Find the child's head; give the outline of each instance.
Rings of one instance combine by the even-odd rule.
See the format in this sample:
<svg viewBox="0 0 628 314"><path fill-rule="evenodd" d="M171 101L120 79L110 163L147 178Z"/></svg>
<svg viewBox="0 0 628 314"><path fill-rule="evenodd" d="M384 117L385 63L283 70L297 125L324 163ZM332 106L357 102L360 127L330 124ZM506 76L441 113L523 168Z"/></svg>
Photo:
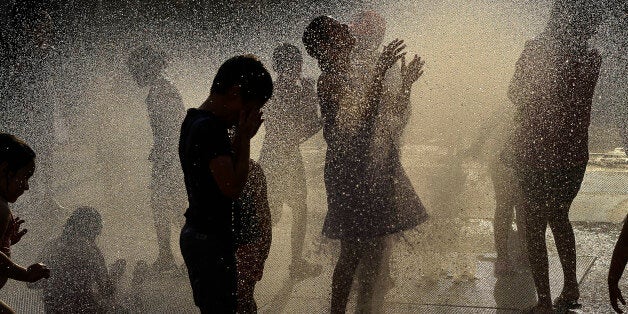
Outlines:
<svg viewBox="0 0 628 314"><path fill-rule="evenodd" d="M63 236L66 238L72 238L79 237L93 240L100 234L102 227L102 218L99 212L92 207L84 206L76 209L70 216L66 222L63 232Z"/></svg>
<svg viewBox="0 0 628 314"><path fill-rule="evenodd" d="M295 46L291 44L287 43L283 43L275 48L272 55L273 59L273 68L279 75L283 75L291 77L300 77L302 70L303 59L300 50Z"/></svg>
<svg viewBox="0 0 628 314"><path fill-rule="evenodd" d="M362 11L356 15L350 25L350 29L352 33L356 38L356 49L362 49L371 51L377 49L382 43L384 38L386 27L386 21L380 14L374 11Z"/></svg>
<svg viewBox="0 0 628 314"><path fill-rule="evenodd" d="M210 92L212 96L223 98L227 110L229 114L228 121L236 124L240 111L244 111L257 110L261 109L272 95L273 89L273 83L270 74L261 62L253 55L239 55L231 58L224 62L219 69L213 81Z"/></svg>
<svg viewBox="0 0 628 314"><path fill-rule="evenodd" d="M132 51L128 58L127 63L129 70L137 84L141 87L148 86L154 84L161 75L162 70L167 67L167 62L165 53L147 45L144 45Z"/></svg>
<svg viewBox="0 0 628 314"><path fill-rule="evenodd" d="M347 25L343 24L331 17L327 16L319 16L312 20L306 28L302 39L308 54L322 63L329 63L344 58L348 58L355 44L355 38L351 34Z"/></svg>
<svg viewBox="0 0 628 314"><path fill-rule="evenodd" d="M35 168L35 153L26 143L12 135L4 133L0 133L0 196L8 202L13 203L29 188L28 180L33 175Z"/></svg>

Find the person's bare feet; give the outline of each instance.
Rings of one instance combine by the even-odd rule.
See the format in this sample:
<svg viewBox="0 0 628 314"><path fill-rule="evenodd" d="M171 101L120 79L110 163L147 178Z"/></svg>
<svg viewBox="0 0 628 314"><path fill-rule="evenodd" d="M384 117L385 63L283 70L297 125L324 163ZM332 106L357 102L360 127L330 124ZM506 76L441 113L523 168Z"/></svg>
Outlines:
<svg viewBox="0 0 628 314"><path fill-rule="evenodd" d="M538 304L533 307L526 310L524 312L528 314L552 314L554 313L554 309L551 304Z"/></svg>
<svg viewBox="0 0 628 314"><path fill-rule="evenodd" d="M179 269L176 263L172 254L160 254L155 261L151 266L151 270L155 272L161 272Z"/></svg>
<svg viewBox="0 0 628 314"><path fill-rule="evenodd" d="M553 303L555 308L559 310L566 310L577 309L583 306L578 302L580 294L578 287L569 289L564 288L560 295L555 299Z"/></svg>
<svg viewBox="0 0 628 314"><path fill-rule="evenodd" d="M292 262L289 267L290 271L290 277L297 280L303 280L307 278L311 278L319 276L322 272L322 266L317 264L313 264L303 259L299 259Z"/></svg>

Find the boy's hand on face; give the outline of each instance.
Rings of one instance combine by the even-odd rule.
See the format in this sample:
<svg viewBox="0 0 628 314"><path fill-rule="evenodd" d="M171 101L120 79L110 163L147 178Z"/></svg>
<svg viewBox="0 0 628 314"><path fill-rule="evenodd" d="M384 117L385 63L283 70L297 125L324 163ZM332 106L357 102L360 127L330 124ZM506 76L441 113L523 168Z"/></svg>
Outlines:
<svg viewBox="0 0 628 314"><path fill-rule="evenodd" d="M382 53L379 57L376 66L376 75L383 77L388 69L390 69L401 57L405 56L406 52L402 52L406 47L403 40L395 39L384 48Z"/></svg>
<svg viewBox="0 0 628 314"><path fill-rule="evenodd" d="M47 267L47 266L41 263L37 263L32 265L27 268L27 276L26 281L29 282L35 282L43 278L49 278L50 276L50 271Z"/></svg>
<svg viewBox="0 0 628 314"><path fill-rule="evenodd" d="M405 55L401 59L401 67L402 87L405 89L410 88L414 82L415 82L421 77L423 73L422 69L425 63L418 55L415 55L412 61L406 66L405 59Z"/></svg>
<svg viewBox="0 0 628 314"><path fill-rule="evenodd" d="M262 117L262 113L260 109L254 109L248 112L241 110L238 127L238 132L241 138L249 140L254 137L257 132L261 126L263 121Z"/></svg>
<svg viewBox="0 0 628 314"><path fill-rule="evenodd" d="M11 236L10 234L11 240L11 245L13 245L19 242L23 236L27 233L27 229L20 230L20 226L26 221L17 217L15 217L13 220L14 227L11 231Z"/></svg>

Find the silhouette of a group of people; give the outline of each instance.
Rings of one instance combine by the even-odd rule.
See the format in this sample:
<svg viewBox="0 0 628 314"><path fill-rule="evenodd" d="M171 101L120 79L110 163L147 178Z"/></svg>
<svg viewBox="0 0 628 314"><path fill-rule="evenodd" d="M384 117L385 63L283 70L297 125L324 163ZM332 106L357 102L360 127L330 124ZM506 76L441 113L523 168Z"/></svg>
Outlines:
<svg viewBox="0 0 628 314"><path fill-rule="evenodd" d="M303 76L303 55L296 45L283 43L271 52L276 80L254 54L234 56L223 63L214 77L209 96L199 107L185 110L180 92L163 75L169 56L152 46L143 46L130 52L127 65L137 85L150 88L145 102L152 132L150 200L159 249L151 270L161 272L177 268L170 243L171 227L181 228L179 243L196 305L202 313L255 313L254 286L261 279L271 243L272 225L279 222L285 204L292 211L290 277L300 280L320 275L323 267L306 261L304 249L308 215L306 177L300 145L321 130L327 145L323 175L328 206L321 233L340 242L340 253L332 275L330 312L345 313L354 278L359 282L356 309L360 314L380 311L382 291L393 280L389 272L390 236L411 229L428 220L427 211L400 163L401 137L410 117L412 87L423 74L424 61L418 56L407 57L403 40L395 39L382 47L387 22L375 11L360 12L348 26L329 16L316 16L305 28L302 39L307 54L317 61L321 72L317 82ZM496 198L494 229L496 254L495 273L501 276L521 267L531 269L539 302L529 312L542 313L579 307L580 294L576 272L576 244L568 214L571 204L580 189L588 159L588 131L593 94L603 59L588 43L602 19L577 1L556 1L544 32L525 44L507 94L516 111L512 120L493 117L479 140L464 153L474 156L498 123L507 136L488 164ZM115 288L127 265L122 259L109 266L95 241L103 226L100 214L92 207L80 207L69 217L60 236L44 246L38 262L26 268L12 262L10 249L26 232L9 208L29 187L28 181L35 171L35 150L39 172L49 173L49 146L39 147L48 132L23 132L24 127L46 128L51 119L46 107L25 108L42 101L28 101L47 89L27 90L29 77L15 75L9 85L25 87L14 91L15 98L2 102L0 149L0 278L30 282L29 287L44 289L45 312L104 312L114 306ZM46 11L26 11L38 25L22 26L33 42L17 46L24 61L12 60L16 73L45 54ZM619 312L618 302L624 302L618 283L628 259L626 221L613 254L608 279L612 307ZM564 288L556 299L551 299L545 234L548 224L553 233L564 276ZM523 256L512 260L507 243L515 219ZM265 134L259 162L251 160L251 141L264 122ZM138 264L136 272L145 272L148 266ZM188 199L184 217L178 212ZM12 312L6 304L0 303L3 311ZM5 116L23 120L3 121ZM34 150L16 135L26 139Z"/></svg>

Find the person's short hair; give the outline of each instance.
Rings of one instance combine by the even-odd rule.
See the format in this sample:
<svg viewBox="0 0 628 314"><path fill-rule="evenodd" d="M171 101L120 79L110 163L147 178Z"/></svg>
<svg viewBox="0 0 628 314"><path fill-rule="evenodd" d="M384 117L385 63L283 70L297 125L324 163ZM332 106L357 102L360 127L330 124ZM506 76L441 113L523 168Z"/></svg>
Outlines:
<svg viewBox="0 0 628 314"><path fill-rule="evenodd" d="M231 87L239 87L243 101L260 100L264 102L271 98L273 90L273 82L270 74L259 59L255 56L250 54L233 57L224 62L220 67L214 78L210 92L225 95Z"/></svg>
<svg viewBox="0 0 628 314"><path fill-rule="evenodd" d="M131 52L127 61L127 65L131 71L141 71L143 72L149 69L155 69L160 70L165 69L168 63L166 55L163 51L153 47L149 45L142 45Z"/></svg>
<svg viewBox="0 0 628 314"><path fill-rule="evenodd" d="M301 63L303 60L301 52L296 46L288 43L282 43L274 49L272 56L275 70L280 71L291 68L294 64Z"/></svg>
<svg viewBox="0 0 628 314"><path fill-rule="evenodd" d="M309 23L304 32L302 39L305 47L308 54L317 60L321 58L323 49L321 48L330 46L329 40L328 36L329 26L336 22L332 17L322 15L315 18Z"/></svg>
<svg viewBox="0 0 628 314"><path fill-rule="evenodd" d="M88 206L84 206L76 209L70 216L66 222L63 232L63 236L67 238L77 237L75 236L84 237L95 237L102 227L102 218L100 213L95 208Z"/></svg>
<svg viewBox="0 0 628 314"><path fill-rule="evenodd" d="M7 162L9 171L16 172L27 165L35 159L36 155L32 148L22 140L10 134L0 132L0 163Z"/></svg>

